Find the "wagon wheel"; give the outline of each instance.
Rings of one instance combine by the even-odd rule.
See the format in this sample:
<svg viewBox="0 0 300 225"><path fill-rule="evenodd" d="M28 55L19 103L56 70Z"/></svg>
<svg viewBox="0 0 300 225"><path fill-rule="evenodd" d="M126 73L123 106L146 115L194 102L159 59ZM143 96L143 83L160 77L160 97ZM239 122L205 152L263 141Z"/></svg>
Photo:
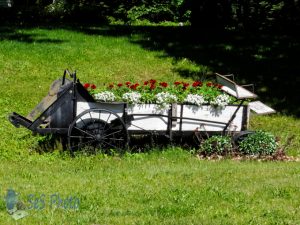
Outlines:
<svg viewBox="0 0 300 225"><path fill-rule="evenodd" d="M96 153L100 151L115 150L120 152L124 150L128 145L129 138L128 137L128 132L124 123L122 119L115 113L108 110L100 109L90 109L83 112L76 117L69 127L68 134L68 147L72 155L76 150L84 150L89 152Z"/></svg>

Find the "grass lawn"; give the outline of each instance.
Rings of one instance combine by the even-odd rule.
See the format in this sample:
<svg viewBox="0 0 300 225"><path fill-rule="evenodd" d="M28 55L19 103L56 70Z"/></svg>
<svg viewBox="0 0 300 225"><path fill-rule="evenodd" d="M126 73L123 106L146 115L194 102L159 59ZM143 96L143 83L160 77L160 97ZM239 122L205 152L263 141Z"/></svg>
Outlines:
<svg viewBox="0 0 300 225"><path fill-rule="evenodd" d="M19 199L30 206L30 200L27 199L30 194L40 197L44 194L44 209L40 210L36 209L26 210L31 214L20 220L18 224L300 224L300 180L299 176L300 170L299 163L266 162L202 161L182 150L170 148L166 151L155 151L149 154L140 153L128 155L122 158L116 157L80 157L73 159L68 158L63 159L38 156L16 161L5 161L0 164L1 188L13 187L15 191L19 192ZM79 210L70 209L55 208L55 201L50 199L52 194L59 194L61 199L71 196L80 199ZM14 224L12 218L5 212L4 200L0 199L0 224ZM1 189L1 195L5 196L5 190ZM42 203L38 203L37 208L41 207Z"/></svg>
<svg viewBox="0 0 300 225"><path fill-rule="evenodd" d="M45 210L29 210L30 216L18 221L19 224L183 224L300 224L299 163L293 162L235 162L226 160L219 162L200 161L185 150L170 148L162 152L158 150L143 154L129 154L123 157L106 157L102 155L93 157L80 156L74 159L56 152L39 155L34 152L41 138L24 129L16 129L7 120L8 113L15 111L25 116L45 96L52 81L60 77L65 69L77 70L78 78L84 82L93 82L100 85L115 81L142 81L150 78L169 81L195 79L200 75L220 68L208 63L202 64L190 57L180 57L168 50L179 43L165 43L168 49L161 47L162 43L146 32L125 32L107 27L88 28L54 28L48 27L31 28L9 27L0 27L0 146L0 195L4 196L8 188L12 188L19 192L21 200L27 203L27 195L32 194L38 196L45 194ZM252 129L263 129L271 132L278 136L290 155L300 156L300 120L292 113L287 116L280 114L262 117L252 116L250 125ZM50 208L49 196L58 192L63 198L72 195L80 199L79 211ZM5 210L4 198L0 198L0 224L16 224ZM207 63L207 58L203 59L202 48L196 48L198 55ZM297 108L288 108L291 112L295 112ZM186 44L187 49L192 47Z"/></svg>

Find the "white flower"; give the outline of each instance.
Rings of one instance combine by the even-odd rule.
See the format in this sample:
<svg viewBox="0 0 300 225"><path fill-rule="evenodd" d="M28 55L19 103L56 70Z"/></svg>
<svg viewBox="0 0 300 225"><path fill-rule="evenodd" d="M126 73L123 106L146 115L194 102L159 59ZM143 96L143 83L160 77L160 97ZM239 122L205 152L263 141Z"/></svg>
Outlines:
<svg viewBox="0 0 300 225"><path fill-rule="evenodd" d="M123 100L129 103L134 104L138 103L140 102L141 94L137 92L126 92L128 93L124 93L122 97Z"/></svg>
<svg viewBox="0 0 300 225"><path fill-rule="evenodd" d="M167 108L169 103L173 103L177 102L177 96L174 95L167 92L162 92L157 94L156 93L155 99L156 97L156 103L160 105L162 109L163 108Z"/></svg>
<svg viewBox="0 0 300 225"><path fill-rule="evenodd" d="M115 97L114 93L113 93L109 91L104 91L99 93L98 93L94 95L94 97L97 101L98 100L105 102L111 102L115 101Z"/></svg>
<svg viewBox="0 0 300 225"><path fill-rule="evenodd" d="M200 106L206 103L207 103L204 98L203 96L196 94L188 94L184 101L188 103L194 104L198 106Z"/></svg>
<svg viewBox="0 0 300 225"><path fill-rule="evenodd" d="M222 95L218 95L212 102L211 100L211 104L217 107L223 108L230 102L230 98L229 96L225 94L220 94Z"/></svg>

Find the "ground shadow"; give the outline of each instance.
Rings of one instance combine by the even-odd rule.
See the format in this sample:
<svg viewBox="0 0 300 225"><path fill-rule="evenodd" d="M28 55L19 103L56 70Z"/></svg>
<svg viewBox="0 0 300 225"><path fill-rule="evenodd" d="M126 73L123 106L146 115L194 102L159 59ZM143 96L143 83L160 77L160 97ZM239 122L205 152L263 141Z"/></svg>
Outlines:
<svg viewBox="0 0 300 225"><path fill-rule="evenodd" d="M234 31L218 32L209 31L183 26L139 26L121 25L99 26L87 24L60 24L59 28L67 29L91 35L114 36L112 37L126 36L131 42L139 45L144 48L152 51L161 50L165 51L165 57L173 57L175 65L184 60L188 60L206 69L199 71L191 70L191 67L178 67L174 66L174 70L183 77L195 79L199 79L208 72L217 72L223 74L234 73L237 81L243 84L247 83L251 83L255 84L255 89L261 100L272 105L279 112L298 117L300 117L300 103L299 99L300 93L300 63L298 57L300 50L300 39L298 35L273 33L266 34L262 32L250 33L243 33ZM19 36L12 30L7 32L0 30L2 39L4 38L12 40L33 41L35 37ZM38 26L47 29L52 29L58 26L52 25L51 28L48 24Z"/></svg>
<svg viewBox="0 0 300 225"><path fill-rule="evenodd" d="M300 102L299 98L300 94L300 63L298 57L300 50L300 41L299 36L289 34L263 33L241 33L233 31L219 32L209 32L203 31L189 27L147 26L138 26L116 25L96 28L82 27L76 27L77 31L90 35L119 36L128 36L131 42L139 45L148 50L163 50L166 57L174 57L174 64L186 59L195 63L203 68L208 68L203 71L194 71L189 68L174 68L181 76L194 79L199 79L203 76L205 72L217 72L223 74L234 73L237 81L243 84L252 82L255 86L255 91L263 101L269 103L279 112L300 117ZM136 37L132 34L141 34Z"/></svg>
<svg viewBox="0 0 300 225"><path fill-rule="evenodd" d="M18 32L19 28L17 27L12 27L2 26L4 27L0 27L0 41L4 41L4 40L21 42L28 43L40 43L55 44L59 44L65 42L65 40L55 39L50 39L41 34L27 34L23 32Z"/></svg>

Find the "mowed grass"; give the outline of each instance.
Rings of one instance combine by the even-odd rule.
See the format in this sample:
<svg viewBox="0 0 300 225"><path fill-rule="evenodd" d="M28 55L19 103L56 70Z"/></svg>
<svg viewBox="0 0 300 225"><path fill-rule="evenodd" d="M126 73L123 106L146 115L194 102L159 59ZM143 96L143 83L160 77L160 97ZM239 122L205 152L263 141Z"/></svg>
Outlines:
<svg viewBox="0 0 300 225"><path fill-rule="evenodd" d="M83 82L93 82L99 86L115 81L141 81L153 78L168 81L183 80L176 71L178 61L167 55L162 51L150 51L135 43L135 40L144 38L142 34L107 36L99 34L89 34L68 29L24 28L17 28L1 30L0 49L0 195L5 196L7 188L12 188L19 192L21 200L26 203L28 194L45 195L46 207L43 211L29 210L30 216L18 221L18 224L277 224L300 224L299 162L235 162L228 160L218 162L202 161L184 150L171 147L165 151L155 150L146 154L128 154L122 157L101 155L97 156L80 156L74 159L70 158L68 154L60 154L57 150L53 153L35 154L35 150L41 137L33 136L27 129L17 129L10 124L7 119L8 114L14 111L24 115L31 111L47 93L51 82L60 77L65 69L77 70L78 78ZM278 114L274 116L251 117L250 129L262 129L272 132L280 138L282 145L288 144L286 148L289 154L297 156L300 154L300 119ZM62 197L75 196L81 200L79 211L49 208L49 196L58 192ZM16 224L6 212L4 200L0 197L0 224ZM191 67L195 71L201 70L201 66L185 60L181 60L187 68ZM94 30L110 29L101 27Z"/></svg>
<svg viewBox="0 0 300 225"><path fill-rule="evenodd" d="M298 163L258 162L212 161L202 161L187 152L177 148L171 148L165 151L154 151L150 153L131 154L123 157L78 157L74 159L67 158L63 159L38 156L16 161L5 161L0 164L1 186L1 197L6 194L5 187L11 187L19 193L19 198L25 205L30 206L28 195L32 194L39 198L44 194L44 209L40 210L35 209L27 210L30 215L18 221L18 224L300 224L300 176L300 168ZM55 208L53 204L51 209L51 194L59 194L62 199L70 196L80 199L79 210L70 209ZM14 224L13 219L6 213L3 200L1 198L0 224Z"/></svg>

